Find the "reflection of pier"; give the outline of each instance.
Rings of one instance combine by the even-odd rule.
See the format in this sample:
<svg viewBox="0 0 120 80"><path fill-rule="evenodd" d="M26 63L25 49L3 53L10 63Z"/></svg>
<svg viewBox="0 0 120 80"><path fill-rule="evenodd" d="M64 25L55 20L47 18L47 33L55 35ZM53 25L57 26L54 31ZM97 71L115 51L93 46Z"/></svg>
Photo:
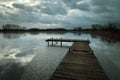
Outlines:
<svg viewBox="0 0 120 80"><path fill-rule="evenodd" d="M58 39L54 38L49 38L51 39L47 39L46 42L48 42L48 46L49 46L49 42L51 42L52 43L52 47L53 46L53 42L57 42L56 43L60 42L60 46L62 47L62 42L81 42L90 43L90 41L89 40L85 40L73 39L61 39L63 38Z"/></svg>
<svg viewBox="0 0 120 80"><path fill-rule="evenodd" d="M52 42L52 46L54 41L55 43L56 41L61 43L61 47L62 46L62 42L73 42L73 45L70 47L68 52L64 58L55 71L51 77L50 80L108 80L108 79L102 68L94 55L92 50L89 45L90 41L89 43L89 40L84 40L68 39L54 39L53 38L45 40L48 42L48 46L49 46L49 42Z"/></svg>

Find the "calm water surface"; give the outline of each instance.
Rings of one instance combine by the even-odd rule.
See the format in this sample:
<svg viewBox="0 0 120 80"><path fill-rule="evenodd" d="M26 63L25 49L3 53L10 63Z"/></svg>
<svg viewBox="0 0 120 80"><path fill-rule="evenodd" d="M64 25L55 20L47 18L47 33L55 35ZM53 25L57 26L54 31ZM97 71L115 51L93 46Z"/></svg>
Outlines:
<svg viewBox="0 0 120 80"><path fill-rule="evenodd" d="M104 70L108 76L110 80L120 80L120 75L119 77L120 71L120 48L120 42L112 42L108 40L105 40L100 37L94 37L89 34L70 33L57 33L59 34L53 33L38 33L40 34L34 33L23 33L25 34L19 33L3 33L5 34L0 33L0 80L48 80L60 62L67 52L68 51L68 47L72 45L72 43L64 43L64 47L47 47L47 43L44 41L48 38L54 37L55 38L61 38L80 39L89 39L91 42L90 46L91 46L94 51L94 52L102 66ZM57 46L60 44L58 43L59 44L54 44Z"/></svg>

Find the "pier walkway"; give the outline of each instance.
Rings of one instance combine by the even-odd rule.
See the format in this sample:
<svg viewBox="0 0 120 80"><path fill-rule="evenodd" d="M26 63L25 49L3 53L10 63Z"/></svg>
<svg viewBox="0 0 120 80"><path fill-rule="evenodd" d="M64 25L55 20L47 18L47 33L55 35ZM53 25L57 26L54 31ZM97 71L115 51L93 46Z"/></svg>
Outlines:
<svg viewBox="0 0 120 80"><path fill-rule="evenodd" d="M74 42L72 46L70 48L68 52L64 58L55 71L51 77L50 80L109 80L104 71L100 65L98 61L94 55L93 52L90 47L88 42L83 42L85 41L79 42L81 41L76 42L72 41Z"/></svg>

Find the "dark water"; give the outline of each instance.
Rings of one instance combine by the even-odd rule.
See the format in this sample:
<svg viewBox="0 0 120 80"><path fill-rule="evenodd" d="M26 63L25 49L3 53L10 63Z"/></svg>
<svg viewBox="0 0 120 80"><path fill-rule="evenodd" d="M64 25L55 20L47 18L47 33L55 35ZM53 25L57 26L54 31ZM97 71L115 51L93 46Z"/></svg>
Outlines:
<svg viewBox="0 0 120 80"><path fill-rule="evenodd" d="M89 34L77 33L5 33L1 33L0 36L0 80L48 80L60 62L67 52L68 50L68 46L71 46L72 43L64 43L64 47L47 47L47 42L46 44L45 39L53 37L56 38L61 38L80 39L89 39L91 42L90 46L91 46L94 51L97 58L101 64L104 70L108 76L110 80L120 80L120 75L119 77L120 71L120 48L120 42L116 42L111 40L113 39L108 39L110 40L100 37L93 37L93 36ZM59 42L58 44L55 45L59 45Z"/></svg>

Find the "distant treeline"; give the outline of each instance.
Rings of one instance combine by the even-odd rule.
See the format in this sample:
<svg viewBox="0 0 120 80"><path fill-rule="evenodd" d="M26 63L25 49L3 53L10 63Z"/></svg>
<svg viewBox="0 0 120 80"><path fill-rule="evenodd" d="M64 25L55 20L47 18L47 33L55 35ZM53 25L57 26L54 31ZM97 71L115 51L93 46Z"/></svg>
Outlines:
<svg viewBox="0 0 120 80"><path fill-rule="evenodd" d="M115 23L107 23L106 25L94 24L90 27L92 28L86 29L82 29L82 27L77 27L73 29L57 28L49 29L45 29L33 28L27 29L26 27L22 27L18 25L12 24L7 24L3 25L1 29L0 30L1 31L82 31L86 30L89 31L87 30L92 31L105 30L109 31L113 31L114 30L115 31L120 30L120 26Z"/></svg>
<svg viewBox="0 0 120 80"><path fill-rule="evenodd" d="M97 24L93 24L91 29L94 30L120 30L120 25L116 23L108 23L104 25Z"/></svg>

